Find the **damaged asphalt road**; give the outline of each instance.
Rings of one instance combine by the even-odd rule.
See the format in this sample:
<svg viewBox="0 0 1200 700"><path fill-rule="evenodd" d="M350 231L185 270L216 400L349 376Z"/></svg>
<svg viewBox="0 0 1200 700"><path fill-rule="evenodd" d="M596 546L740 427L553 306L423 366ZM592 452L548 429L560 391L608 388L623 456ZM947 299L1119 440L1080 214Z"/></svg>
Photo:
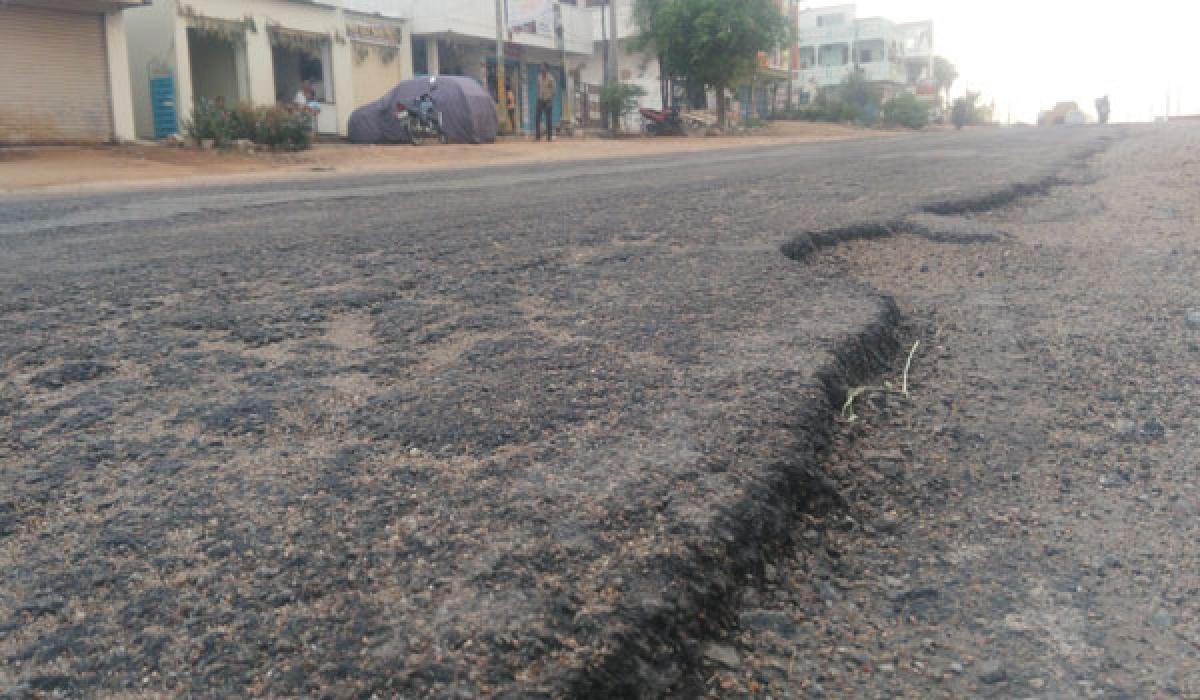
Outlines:
<svg viewBox="0 0 1200 700"><path fill-rule="evenodd" d="M848 507L806 514L797 528L799 544L740 593L738 624L716 639L692 686L676 697L773 698L1103 698L1200 698L1200 494L1197 490L1200 418L1195 398L1200 375L1200 212L1195 195L1200 184L1200 128L1191 124L1130 128L1095 157L1066 166L1046 187L1010 189L1011 197L983 198L935 218L925 215L906 221L917 235L844 242L813 255L811 265L838 269L894 297L903 315L904 346L920 340L909 378L910 397L873 393L859 399L855 423L841 423L825 466ZM955 232L959 246L919 238L927 231ZM902 351L883 377L899 383L907 357Z"/></svg>
<svg viewBox="0 0 1200 700"><path fill-rule="evenodd" d="M289 183L236 190L173 190L95 198L0 200L0 661L0 689L10 694L391 697L656 696L681 683L701 653L698 642L729 618L735 589L790 534L794 510L832 496L815 460L830 440L831 405L845 385L877 372L894 355L898 315L892 302L834 266L803 264L780 252L799 233L905 219L926 203L971 202L1045 179L1096 150L1114 131L1076 129L928 135L614 162Z"/></svg>

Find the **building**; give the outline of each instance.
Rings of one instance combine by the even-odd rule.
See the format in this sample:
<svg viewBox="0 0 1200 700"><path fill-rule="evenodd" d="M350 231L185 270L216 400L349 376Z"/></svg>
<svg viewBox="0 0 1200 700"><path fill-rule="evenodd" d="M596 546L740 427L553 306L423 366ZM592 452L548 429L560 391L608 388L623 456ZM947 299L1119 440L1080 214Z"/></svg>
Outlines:
<svg viewBox="0 0 1200 700"><path fill-rule="evenodd" d="M134 133L123 10L143 4L141 0L8 0L0 3L0 65L5 68L0 84L0 144L82 143L132 140Z"/></svg>
<svg viewBox="0 0 1200 700"><path fill-rule="evenodd" d="M511 90L516 100L516 114L519 128L532 131L539 71L542 64L549 64L557 77L559 93L554 100L555 124L571 117L571 104L567 97L573 93L570 66L593 55L593 21L590 13L576 2L547 0L507 0L507 17L496 18L496 0L411 0L414 72L419 75L431 74L463 75L473 77L486 85L492 95L497 95L497 27L501 29L505 44L504 66L506 92Z"/></svg>
<svg viewBox="0 0 1200 700"><path fill-rule="evenodd" d="M401 81L414 78L411 27L406 6L395 0L343 0L346 33L353 55L352 74L353 78L351 110L377 100Z"/></svg>
<svg viewBox="0 0 1200 700"><path fill-rule="evenodd" d="M791 86L794 47L780 46L769 52L762 52L758 54L755 72L750 81L739 86L736 91L737 101L741 105L743 118L754 116L765 119L775 112L789 108L794 98ZM777 7L781 15L791 20L796 16L793 9L795 3L788 0L776 0Z"/></svg>
<svg viewBox="0 0 1200 700"><path fill-rule="evenodd" d="M897 23L883 18L857 18L855 5L849 4L804 10L797 14L798 40L793 76L801 104L806 104L821 89L843 84L852 73L859 70L867 80L883 87L885 99L907 90L932 102L936 100L937 88L934 78L934 35L932 22Z"/></svg>
<svg viewBox="0 0 1200 700"><path fill-rule="evenodd" d="M314 0L152 0L151 5L128 13L126 18L137 134L143 138L161 138L175 132L199 99L260 105L291 102L306 80L312 83L321 107L316 123L318 133L344 135L353 108L377 98L397 82L412 75L409 27L397 12L380 11L368 0L362 3L318 2Z"/></svg>

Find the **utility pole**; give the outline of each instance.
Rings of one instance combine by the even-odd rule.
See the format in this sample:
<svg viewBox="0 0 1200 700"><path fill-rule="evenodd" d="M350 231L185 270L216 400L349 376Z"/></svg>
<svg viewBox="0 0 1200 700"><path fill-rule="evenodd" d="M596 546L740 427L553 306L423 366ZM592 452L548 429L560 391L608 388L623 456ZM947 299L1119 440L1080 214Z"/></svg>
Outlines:
<svg viewBox="0 0 1200 700"><path fill-rule="evenodd" d="M791 38L788 56L789 56L787 68L788 72L787 99L787 112L793 109L793 100L795 69L797 64L797 56L799 48L798 43L799 39L798 36ZM798 32L798 0L789 0L788 7L788 13L789 25L792 32Z"/></svg>
<svg viewBox="0 0 1200 700"><path fill-rule="evenodd" d="M562 7L561 3L556 2L554 6L555 20L555 29L561 49L563 104L562 119L568 126L572 125L572 105L573 97L567 62L566 30Z"/></svg>
<svg viewBox="0 0 1200 700"><path fill-rule="evenodd" d="M506 125L509 130L515 131L515 125L508 123L508 115L505 82L505 35L506 27L504 7L506 0L495 0L496 24L496 70L497 92L497 115L499 123L502 127Z"/></svg>
<svg viewBox="0 0 1200 700"><path fill-rule="evenodd" d="M610 26L609 35L608 68L609 80L612 82L619 82L620 80L618 56L619 52L618 13L617 0L609 0L609 16Z"/></svg>

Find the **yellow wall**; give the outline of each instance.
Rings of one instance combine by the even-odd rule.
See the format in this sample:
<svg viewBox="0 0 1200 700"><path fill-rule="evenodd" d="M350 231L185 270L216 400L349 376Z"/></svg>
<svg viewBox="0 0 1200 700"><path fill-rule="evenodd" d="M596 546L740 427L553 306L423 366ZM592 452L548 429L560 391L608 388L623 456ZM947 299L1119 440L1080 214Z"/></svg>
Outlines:
<svg viewBox="0 0 1200 700"><path fill-rule="evenodd" d="M384 63L379 49L354 43L353 48L354 53L353 82L354 108L370 103L380 98L398 83L407 77L403 73L403 62L398 52L389 63ZM365 57L362 56L362 48L366 48Z"/></svg>

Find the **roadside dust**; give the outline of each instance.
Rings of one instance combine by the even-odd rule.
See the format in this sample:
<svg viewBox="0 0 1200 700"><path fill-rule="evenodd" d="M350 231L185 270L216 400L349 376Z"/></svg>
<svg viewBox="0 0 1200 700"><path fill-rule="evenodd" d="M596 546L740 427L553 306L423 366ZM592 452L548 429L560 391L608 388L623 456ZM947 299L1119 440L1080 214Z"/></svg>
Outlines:
<svg viewBox="0 0 1200 700"><path fill-rule="evenodd" d="M841 125L779 122L760 134L712 138L583 138L559 139L551 143L535 143L529 140L508 140L486 145L430 144L415 148L407 145L380 146L341 144L317 144L312 150L298 154L274 153L245 154L170 148L151 144L114 147L0 149L0 194L34 190L56 191L99 190L136 185L175 185L208 183L255 182L266 178L311 177L316 173L404 172L497 165L507 165L655 155L771 145L879 137L889 133Z"/></svg>

